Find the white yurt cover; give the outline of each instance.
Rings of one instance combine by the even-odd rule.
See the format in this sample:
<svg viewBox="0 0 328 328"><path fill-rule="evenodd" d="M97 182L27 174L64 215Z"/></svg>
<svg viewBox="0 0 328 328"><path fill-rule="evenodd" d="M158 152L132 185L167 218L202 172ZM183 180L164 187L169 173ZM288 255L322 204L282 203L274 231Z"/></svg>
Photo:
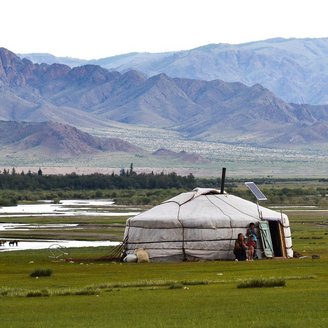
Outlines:
<svg viewBox="0 0 328 328"><path fill-rule="evenodd" d="M153 208L127 220L124 238L126 242L126 250L129 255L139 248L144 248L152 261L203 259L215 260L222 259L234 259L233 253L234 243L239 232L245 234L248 227L252 221L257 226L260 219L259 211L263 220L275 220L280 221L283 227L287 257L293 257L291 234L288 217L284 214L274 211L238 197L226 193L222 194L218 190L212 189L197 188L190 192L183 193Z"/></svg>

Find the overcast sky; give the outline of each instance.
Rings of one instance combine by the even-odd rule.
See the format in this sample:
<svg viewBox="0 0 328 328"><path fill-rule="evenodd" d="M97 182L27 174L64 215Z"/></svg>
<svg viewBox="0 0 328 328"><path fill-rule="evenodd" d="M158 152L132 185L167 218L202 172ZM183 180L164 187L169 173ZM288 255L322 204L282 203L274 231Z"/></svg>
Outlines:
<svg viewBox="0 0 328 328"><path fill-rule="evenodd" d="M47 52L59 56L67 56L88 59L95 59L134 51L159 52L189 49L211 43L241 43L277 37L328 37L327 25L328 0L323 0L2 0L0 7L1 12L0 25L0 46L18 53Z"/></svg>

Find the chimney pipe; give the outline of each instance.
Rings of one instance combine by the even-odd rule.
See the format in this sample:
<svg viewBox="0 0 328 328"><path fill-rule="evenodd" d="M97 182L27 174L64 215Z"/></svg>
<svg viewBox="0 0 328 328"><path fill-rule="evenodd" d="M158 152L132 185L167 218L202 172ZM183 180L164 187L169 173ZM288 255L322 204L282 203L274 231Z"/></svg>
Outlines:
<svg viewBox="0 0 328 328"><path fill-rule="evenodd" d="M226 169L224 166L222 169L221 183L220 194L224 194L225 182Z"/></svg>

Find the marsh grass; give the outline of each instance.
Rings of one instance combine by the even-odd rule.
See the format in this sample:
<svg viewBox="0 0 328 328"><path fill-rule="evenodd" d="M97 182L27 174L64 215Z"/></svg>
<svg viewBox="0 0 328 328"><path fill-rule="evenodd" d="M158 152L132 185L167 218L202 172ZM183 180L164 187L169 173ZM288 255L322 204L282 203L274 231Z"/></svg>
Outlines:
<svg viewBox="0 0 328 328"><path fill-rule="evenodd" d="M58 289L54 288L38 289L18 289L14 288L2 287L0 290L0 297L40 297L63 296L72 296L76 295L83 296L92 295L96 295L100 293L100 290L96 288L85 287L83 288L66 288Z"/></svg>
<svg viewBox="0 0 328 328"><path fill-rule="evenodd" d="M0 297L40 297L63 296L78 296L99 295L100 293L116 291L123 289L153 290L164 289L178 289L185 288L188 286L199 286L219 283L218 281L212 280L185 280L181 281L175 280L142 280L138 281L125 282L111 283L106 283L90 285L80 288L55 288L33 289L28 289L8 287L0 287ZM34 277L39 277L40 272L42 272L46 269L38 269L33 271Z"/></svg>
<svg viewBox="0 0 328 328"><path fill-rule="evenodd" d="M247 280L242 282L237 285L237 288L250 288L277 287L285 287L286 285L286 280L282 278L273 278L275 279L270 278L268 279L261 278L257 279L253 279Z"/></svg>
<svg viewBox="0 0 328 328"><path fill-rule="evenodd" d="M125 282L113 283L101 284L88 286L85 288L96 288L102 290L110 290L120 288L144 288L163 287L167 287L172 289L172 286L178 285L185 286L190 286L205 285L217 283L216 281L202 280L188 281L166 280L143 280L139 281Z"/></svg>
<svg viewBox="0 0 328 328"><path fill-rule="evenodd" d="M112 283L106 283L86 286L81 288L59 288L29 289L22 289L6 287L0 288L0 297L40 297L63 296L79 296L98 295L104 292L120 291L122 289L154 290L163 289L188 289L192 286L202 286L220 284L228 284L235 283L239 279L233 279L229 280L185 280L181 281L175 280L145 280L128 282ZM308 275L310 276L289 276L277 278L274 277L245 280L241 282L236 286L239 288L249 288L272 287L280 287L285 286L287 280L305 280L314 279L317 277Z"/></svg>
<svg viewBox="0 0 328 328"><path fill-rule="evenodd" d="M183 284L179 283L174 283L168 286L170 287L167 288L172 289L182 289L184 287Z"/></svg>
<svg viewBox="0 0 328 328"><path fill-rule="evenodd" d="M0 297L39 297L62 296L72 296L76 295L79 296L96 295L102 292L110 292L114 290L133 288L146 289L157 290L158 288L177 289L183 288L187 286L207 285L211 283L217 283L214 281L183 281L161 280L145 280L143 281L114 283L91 285L81 288L48 288L31 290L33 289L21 289L6 287L0 288ZM36 270L32 272L35 274L39 274L45 270ZM34 275L34 277L38 277L38 275Z"/></svg>
<svg viewBox="0 0 328 328"><path fill-rule="evenodd" d="M308 280L315 279L318 277L314 275L305 275L303 276L290 276L282 277L282 279L287 280Z"/></svg>
<svg viewBox="0 0 328 328"><path fill-rule="evenodd" d="M25 296L28 297L46 297L50 296L49 291L44 289L42 290L34 290L26 292Z"/></svg>

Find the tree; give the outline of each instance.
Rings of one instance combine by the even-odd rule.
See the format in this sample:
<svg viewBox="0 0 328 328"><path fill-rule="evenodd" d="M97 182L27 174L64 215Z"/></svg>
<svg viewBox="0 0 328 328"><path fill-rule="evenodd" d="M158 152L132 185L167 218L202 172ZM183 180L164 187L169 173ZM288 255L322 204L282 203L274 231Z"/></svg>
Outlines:
<svg viewBox="0 0 328 328"><path fill-rule="evenodd" d="M129 171L130 175L133 175L134 171L133 170L133 163L131 163L130 166L130 173Z"/></svg>
<svg viewBox="0 0 328 328"><path fill-rule="evenodd" d="M42 176L43 174L42 170L41 169L40 167L38 171L38 176Z"/></svg>

